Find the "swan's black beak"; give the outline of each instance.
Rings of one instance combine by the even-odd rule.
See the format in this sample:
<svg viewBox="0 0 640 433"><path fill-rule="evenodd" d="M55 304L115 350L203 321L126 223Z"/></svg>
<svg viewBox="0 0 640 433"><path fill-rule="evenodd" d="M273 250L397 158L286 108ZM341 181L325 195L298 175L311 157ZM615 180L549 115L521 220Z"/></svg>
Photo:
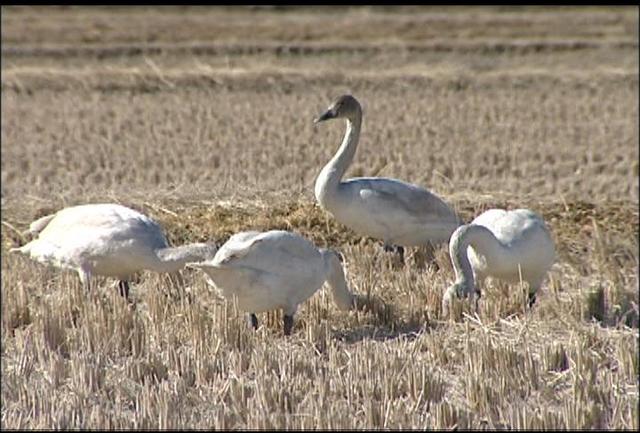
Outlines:
<svg viewBox="0 0 640 433"><path fill-rule="evenodd" d="M335 118L336 117L336 113L333 109L329 109L321 115L315 119L314 118L314 123L318 123L326 120Z"/></svg>

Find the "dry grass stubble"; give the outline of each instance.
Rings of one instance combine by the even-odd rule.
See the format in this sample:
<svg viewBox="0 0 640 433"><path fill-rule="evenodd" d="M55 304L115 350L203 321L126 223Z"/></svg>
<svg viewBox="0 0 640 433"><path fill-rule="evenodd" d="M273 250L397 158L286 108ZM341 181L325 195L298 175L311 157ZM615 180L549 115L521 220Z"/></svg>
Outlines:
<svg viewBox="0 0 640 433"><path fill-rule="evenodd" d="M129 308L110 283L103 282L97 292L84 294L75 274L54 272L13 256L3 259L3 392L6 417L17 421L12 426L163 427L189 426L266 428L287 427L314 428L411 427L420 426L577 428L596 425L632 426L637 416L637 336L638 316L632 288L637 286L637 242L620 251L623 242L578 235L593 267L585 268L580 260L558 241L567 258L556 265L535 309L525 314L525 291L499 283L490 283L483 298L480 317L446 323L438 319L442 290L454 278L445 249L437 250L436 259L441 271L411 265L397 268L375 243L358 241L309 204L303 207L307 216L317 214L318 224L296 224L296 208L274 213L273 207L246 211L247 224L263 229L288 226L322 243L341 243L350 283L367 307L347 314L337 311L327 292L321 291L299 309L292 339L281 338L281 313L261 315L262 327L255 333L246 328L243 316L234 306L219 299L197 274L184 272L185 287L174 286L169 278L145 273L134 288L135 308ZM155 214L175 241L188 233L181 224L210 228L215 225L196 222L225 213L222 206L203 211L174 208L183 218ZM589 304L594 283L599 285L604 303ZM27 416L23 408L33 408L38 424L20 420ZM214 227L225 227L224 217Z"/></svg>
<svg viewBox="0 0 640 433"><path fill-rule="evenodd" d="M306 10L178 9L50 9L3 9L2 120L2 396L2 428L565 428L638 429L638 143L637 10L600 8L506 11L498 9L401 9L382 14L379 9ZM301 306L291 338L282 338L280 311L261 315L257 333L246 328L242 311L219 298L199 274L185 270L179 278L143 273L133 286L134 305L129 306L105 278L92 293L84 293L75 274L51 270L5 252L27 240L19 234L34 219L64 206L93 201L117 201L143 211L161 222L173 244L205 240L223 242L238 230L279 228L298 231L320 245L336 248L345 256L348 282L359 297L360 309L341 313L323 289ZM343 130L338 122L315 129L311 121L335 96L351 90L366 106L361 145L348 175L392 176L432 188L455 206L466 221L490 207L529 207L541 213L551 226L559 255L533 311L525 311L525 288L489 280L477 317L466 303L456 304L456 321L440 318L441 296L454 277L445 247L435 251L439 270L425 266L421 251L412 251L405 266L397 266L371 239L361 239L315 206L311 190L316 175L338 145Z"/></svg>

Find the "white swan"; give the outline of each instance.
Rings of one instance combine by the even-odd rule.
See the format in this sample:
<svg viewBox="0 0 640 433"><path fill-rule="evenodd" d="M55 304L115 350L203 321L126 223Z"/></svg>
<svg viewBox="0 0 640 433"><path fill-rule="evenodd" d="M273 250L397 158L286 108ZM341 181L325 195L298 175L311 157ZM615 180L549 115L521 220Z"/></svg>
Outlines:
<svg viewBox="0 0 640 433"><path fill-rule="evenodd" d="M459 227L452 235L449 244L450 256L456 276L456 282L448 288L443 297L443 314L448 317L448 307L454 297L469 296L475 291L479 296L480 292L475 285L476 280L481 285L485 278L489 276L511 282L526 281L529 286L529 306L533 305L537 291L555 259L555 246L549 231L541 217L527 208L507 211L502 209L490 209L478 216L469 224Z"/></svg>
<svg viewBox="0 0 640 433"><path fill-rule="evenodd" d="M174 272L182 268L186 263L210 258L216 253L216 246L212 244L197 243L170 248L160 226L150 218L134 210L118 204L89 204L65 208L53 214L45 216L31 223L29 231L38 237L21 247L11 249L10 252L19 252L45 264L77 271L84 287L88 290L92 274L118 278L121 296L128 297L129 287L128 281L133 274L144 269L159 272Z"/></svg>
<svg viewBox="0 0 640 433"><path fill-rule="evenodd" d="M208 283L214 286L225 299L237 299L239 308L249 313L250 324L257 329L258 323L255 313L282 308L284 313L284 335L290 335L293 325L293 317L299 305L310 297L327 281L331 287L334 301L341 310L348 310L354 306L354 297L348 288L340 261L336 253L330 250L317 248L314 244L298 234L285 231L274 230L265 232L248 231L235 234L220 248L211 261L190 264L186 266L204 270Z"/></svg>
<svg viewBox="0 0 640 433"><path fill-rule="evenodd" d="M446 242L452 233L461 223L457 215L443 200L424 188L395 179L376 177L353 178L345 181L341 180L356 153L362 120L362 111L359 103L352 95L342 95L324 113L313 121L316 123L335 118L344 118L346 122L346 130L341 146L333 157L320 172L315 184L315 196L320 205L331 214L341 223L361 234L382 240L387 251L393 245L398 246L401 256L403 252L402 246L414 246L436 243Z"/></svg>

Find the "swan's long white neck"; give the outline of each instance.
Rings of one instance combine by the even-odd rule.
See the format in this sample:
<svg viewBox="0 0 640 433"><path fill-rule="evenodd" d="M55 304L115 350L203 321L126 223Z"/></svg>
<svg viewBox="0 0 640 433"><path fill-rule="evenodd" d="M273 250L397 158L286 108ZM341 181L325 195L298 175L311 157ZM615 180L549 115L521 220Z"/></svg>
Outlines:
<svg viewBox="0 0 640 433"><path fill-rule="evenodd" d="M490 262L492 257L498 257L505 253L505 247L488 228L478 225L469 224L460 227L452 234L449 245L450 256L456 277L456 284L462 285L467 293L471 294L474 290L475 284L473 271L467 253L468 247L471 246L479 253L486 257Z"/></svg>
<svg viewBox="0 0 640 433"><path fill-rule="evenodd" d="M340 147L331 160L324 166L317 179L315 185L315 195L317 200L323 205L333 194L336 191L341 180L353 159L357 148L362 120L361 110L358 109L355 114L346 119L346 131Z"/></svg>
<svg viewBox="0 0 640 433"><path fill-rule="evenodd" d="M156 250L157 260L152 266L155 268L151 270L162 272L174 272L183 268L186 263L195 262L200 262L212 258L216 251L216 246L212 244L197 243L175 247L169 247Z"/></svg>
<svg viewBox="0 0 640 433"><path fill-rule="evenodd" d="M350 291L347 284L342 266L335 252L323 248L321 251L325 264L325 270L327 277L327 281L332 290L331 291L334 301L341 310L350 310L354 304L354 296Z"/></svg>

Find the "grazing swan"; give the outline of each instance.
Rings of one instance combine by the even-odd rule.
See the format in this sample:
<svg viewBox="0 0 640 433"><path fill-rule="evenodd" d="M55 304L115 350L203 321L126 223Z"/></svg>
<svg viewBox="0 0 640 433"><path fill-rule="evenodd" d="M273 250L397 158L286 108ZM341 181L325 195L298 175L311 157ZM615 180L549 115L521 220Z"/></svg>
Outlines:
<svg viewBox="0 0 640 433"><path fill-rule="evenodd" d="M22 253L42 263L58 267L77 271L84 286L88 290L91 276L96 275L115 277L119 280L120 294L127 298L129 291L128 279L136 272L144 269L159 272L173 272L179 270L188 262L208 260L216 253L216 246L212 244L196 243L173 248L169 248L167 240L160 227L155 221L136 211L118 204L88 204L65 208L53 214L42 217L30 224L29 232L38 237L20 248L13 248L9 251Z"/></svg>
<svg viewBox="0 0 640 433"><path fill-rule="evenodd" d="M324 113L313 121L316 123L335 118L344 118L346 122L346 130L341 146L333 157L320 172L315 184L315 197L323 208L329 212L341 223L361 234L382 240L386 251L397 245L402 257L403 250L402 246L416 246L425 244L446 242L452 233L461 223L454 211L441 199L426 189L399 180L379 177L362 177L341 181L353 158L358 144L363 112L359 103L352 95L342 95Z"/></svg>
<svg viewBox="0 0 640 433"><path fill-rule="evenodd" d="M443 295L443 314L448 317L448 307L454 296L460 297L481 292L475 287L474 281L481 283L489 276L511 282L527 281L529 285L529 306L533 305L537 291L555 259L555 247L549 231L541 217L526 208L507 211L502 209L490 209L478 216L469 224L459 227L452 235L449 244L450 255L457 281Z"/></svg>
<svg viewBox="0 0 640 433"><path fill-rule="evenodd" d="M341 310L348 310L354 306L354 297L349 290L338 255L331 250L320 249L300 235L285 231L274 230L265 232L248 231L235 234L220 248L211 261L190 264L186 266L204 270L208 282L215 287L224 298L229 299L236 298L240 309L249 312L250 325L257 329L258 321L255 313L282 308L284 313L284 335L290 335L293 325L293 317L299 305L310 297L327 281L331 287L334 301Z"/></svg>

